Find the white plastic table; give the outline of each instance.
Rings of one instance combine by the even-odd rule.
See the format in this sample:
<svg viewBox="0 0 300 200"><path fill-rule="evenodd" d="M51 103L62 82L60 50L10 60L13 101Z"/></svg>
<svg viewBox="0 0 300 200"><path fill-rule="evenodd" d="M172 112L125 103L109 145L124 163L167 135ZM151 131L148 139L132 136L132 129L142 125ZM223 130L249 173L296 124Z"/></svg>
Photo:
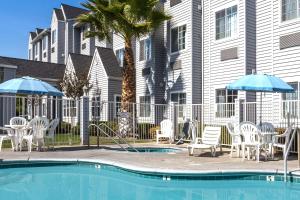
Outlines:
<svg viewBox="0 0 300 200"><path fill-rule="evenodd" d="M19 147L21 144L23 135L27 133L24 133L30 128L26 125L5 125L6 128L10 128L14 130L14 134L13 138L14 142L13 141L14 147L14 148L17 152L19 148Z"/></svg>

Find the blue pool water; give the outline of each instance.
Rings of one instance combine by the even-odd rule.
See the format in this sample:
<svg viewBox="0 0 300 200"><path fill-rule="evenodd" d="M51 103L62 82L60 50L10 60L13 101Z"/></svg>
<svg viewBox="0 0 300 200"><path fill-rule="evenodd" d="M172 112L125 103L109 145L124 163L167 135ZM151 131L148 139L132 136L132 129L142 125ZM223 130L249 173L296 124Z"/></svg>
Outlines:
<svg viewBox="0 0 300 200"><path fill-rule="evenodd" d="M168 181L160 175L143 175L125 171L115 167L101 165L100 169L95 164L71 164L69 165L33 166L29 167L17 166L13 168L6 168L0 167L0 200L42 200L46 199L53 200L119 200L180 200L186 199L191 200L195 199L199 200L203 199L208 200L218 199L222 200L229 199L243 199L247 200L264 199L276 200L283 199L299 200L300 196L300 183L285 183L281 181L269 182L262 180L240 180L240 178L245 179L253 179L254 176L261 177L253 174L237 177L236 174L232 174L226 178L222 177L205 177L201 176L192 178L172 177Z"/></svg>

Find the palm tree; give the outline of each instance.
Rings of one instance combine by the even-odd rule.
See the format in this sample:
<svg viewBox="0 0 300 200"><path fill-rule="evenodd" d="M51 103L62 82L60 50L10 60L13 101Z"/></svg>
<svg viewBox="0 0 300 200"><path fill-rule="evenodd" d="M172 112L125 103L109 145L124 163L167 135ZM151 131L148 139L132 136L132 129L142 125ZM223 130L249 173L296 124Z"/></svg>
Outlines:
<svg viewBox="0 0 300 200"><path fill-rule="evenodd" d="M79 23L86 23L90 24L91 28L86 34L86 37L97 37L102 40L105 39L111 42L112 40L112 33L116 34L123 38L125 43L122 89L122 107L128 103L134 103L136 99L135 67L132 45L132 39L137 38L150 33L161 25L166 20L170 19L171 17L157 8L159 0L88 0L88 2L81 4L90 11L89 13L80 15L78 19Z"/></svg>

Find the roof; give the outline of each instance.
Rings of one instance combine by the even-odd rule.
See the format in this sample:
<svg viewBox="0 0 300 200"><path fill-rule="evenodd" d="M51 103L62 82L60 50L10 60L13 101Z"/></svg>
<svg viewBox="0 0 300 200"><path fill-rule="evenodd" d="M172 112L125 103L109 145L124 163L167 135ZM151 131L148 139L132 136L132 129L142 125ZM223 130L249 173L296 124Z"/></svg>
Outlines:
<svg viewBox="0 0 300 200"><path fill-rule="evenodd" d="M64 16L62 10L57 8L54 8L54 11L58 20L63 21L64 21Z"/></svg>
<svg viewBox="0 0 300 200"><path fill-rule="evenodd" d="M1 56L0 58L0 67L2 63L2 65L11 65L13 65L5 59L4 60Z"/></svg>
<svg viewBox="0 0 300 200"><path fill-rule="evenodd" d="M88 10L82 9L83 8L74 7L69 5L63 4L61 4L61 7L65 15L66 19L73 19L77 18L80 14L84 14L88 13Z"/></svg>
<svg viewBox="0 0 300 200"><path fill-rule="evenodd" d="M17 66L16 75L16 77L30 76L35 78L42 79L53 79L60 80L63 78L65 67L65 65L46 62L28 60L24 59L5 57L0 56L0 63L14 65L12 66Z"/></svg>
<svg viewBox="0 0 300 200"><path fill-rule="evenodd" d="M36 31L37 35L41 33L44 29L38 28L36 28Z"/></svg>
<svg viewBox="0 0 300 200"><path fill-rule="evenodd" d="M84 55L80 54L70 53L69 55L72 61L75 71L76 75L84 75L82 76L87 77L92 60L93 57L91 56Z"/></svg>
<svg viewBox="0 0 300 200"><path fill-rule="evenodd" d="M31 39L33 39L38 35L34 32L30 32L29 35L30 33Z"/></svg>
<svg viewBox="0 0 300 200"><path fill-rule="evenodd" d="M113 50L111 48L97 47L97 50L98 52L104 67L108 76L113 77L122 77L122 68L120 67L116 57Z"/></svg>

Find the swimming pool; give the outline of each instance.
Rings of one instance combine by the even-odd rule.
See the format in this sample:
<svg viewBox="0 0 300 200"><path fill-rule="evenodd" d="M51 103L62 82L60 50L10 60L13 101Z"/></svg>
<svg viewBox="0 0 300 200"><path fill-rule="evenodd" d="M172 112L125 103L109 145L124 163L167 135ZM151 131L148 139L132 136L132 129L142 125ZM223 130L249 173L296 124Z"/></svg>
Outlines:
<svg viewBox="0 0 300 200"><path fill-rule="evenodd" d="M282 199L299 199L300 193L300 181L295 179L294 182L285 183L281 181L270 182L266 181L267 174L246 173L242 174L237 173L184 176L177 176L157 174L146 174L136 173L112 166L87 163L30 163L30 165L26 164L8 165L4 166L0 164L0 199L7 200L21 199L25 200L29 199L33 200L54 199L91 200L95 199L108 200L131 200L136 199L140 200L185 199L245 199L269 199L273 200ZM275 180L283 178L280 176L274 176Z"/></svg>

